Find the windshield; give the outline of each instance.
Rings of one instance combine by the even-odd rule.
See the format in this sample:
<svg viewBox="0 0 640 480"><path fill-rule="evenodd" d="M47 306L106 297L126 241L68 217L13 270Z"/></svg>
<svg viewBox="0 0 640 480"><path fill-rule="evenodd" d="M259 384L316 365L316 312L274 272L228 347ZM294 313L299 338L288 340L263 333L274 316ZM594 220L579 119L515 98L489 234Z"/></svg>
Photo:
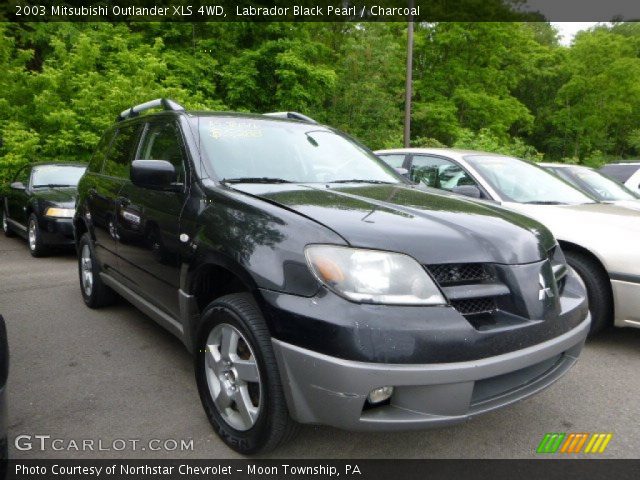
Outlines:
<svg viewBox="0 0 640 480"><path fill-rule="evenodd" d="M274 183L283 182L306 183L359 182L384 183L403 183L400 177L389 167L371 153L347 138L322 126L270 120L221 117L200 117L193 120L199 131L200 143L205 157L221 180L229 182L251 182Z"/></svg>
<svg viewBox="0 0 640 480"><path fill-rule="evenodd" d="M493 188L506 201L521 203L546 204L567 204L594 203L592 199L545 170L526 161L510 157L486 155L469 155L464 157Z"/></svg>
<svg viewBox="0 0 640 480"><path fill-rule="evenodd" d="M77 186L78 183L85 171L86 167L82 166L77 166L71 165L67 166L63 165L45 165L41 166L35 167L33 171L32 184L33 187L48 186Z"/></svg>
<svg viewBox="0 0 640 480"><path fill-rule="evenodd" d="M572 176L579 182L583 182L596 195L599 200L606 201L631 200L636 200L638 197L625 187L613 180L598 172L588 168L579 168L568 167Z"/></svg>

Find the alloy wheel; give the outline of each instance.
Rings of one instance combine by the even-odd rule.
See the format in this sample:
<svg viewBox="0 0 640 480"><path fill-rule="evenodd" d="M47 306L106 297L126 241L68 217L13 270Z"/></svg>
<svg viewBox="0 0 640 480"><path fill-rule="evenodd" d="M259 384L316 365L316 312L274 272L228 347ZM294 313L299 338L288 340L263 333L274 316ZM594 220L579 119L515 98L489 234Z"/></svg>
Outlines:
<svg viewBox="0 0 640 480"><path fill-rule="evenodd" d="M236 430L243 431L249 430L255 425L262 406L262 387L259 370L254 352L250 344L242 333L236 328L229 324L223 323L214 327L207 338L205 358L206 377L211 397L218 411L226 423Z"/></svg>
<svg viewBox="0 0 640 480"><path fill-rule="evenodd" d="M81 255L80 262L82 286L86 296L90 297L93 289L93 277L92 264L91 253L88 245L85 244L82 249Z"/></svg>
<svg viewBox="0 0 640 480"><path fill-rule="evenodd" d="M32 251L36 250L37 235L36 230L36 225L35 220L32 219L29 223L28 233L28 237L29 247Z"/></svg>

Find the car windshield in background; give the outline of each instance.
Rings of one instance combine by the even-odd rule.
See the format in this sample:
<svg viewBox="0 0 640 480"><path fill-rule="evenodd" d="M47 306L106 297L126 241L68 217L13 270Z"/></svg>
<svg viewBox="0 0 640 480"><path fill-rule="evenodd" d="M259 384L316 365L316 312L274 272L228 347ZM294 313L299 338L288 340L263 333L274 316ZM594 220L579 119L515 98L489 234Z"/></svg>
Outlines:
<svg viewBox="0 0 640 480"><path fill-rule="evenodd" d="M254 183L330 183L334 182L375 183L404 183L399 176L379 159L349 139L322 126L290 122L221 117L200 117L193 120L199 131L200 143L204 154L221 180L231 183L249 182Z"/></svg>
<svg viewBox="0 0 640 480"><path fill-rule="evenodd" d="M468 155L464 157L480 174L504 200L519 203L542 204L571 204L594 203L592 199L550 173L539 167L522 160L510 157L486 155Z"/></svg>
<svg viewBox="0 0 640 480"><path fill-rule="evenodd" d="M639 168L640 170L640 164L609 164L604 166L599 170L603 173L617 180L622 183L626 182Z"/></svg>
<svg viewBox="0 0 640 480"><path fill-rule="evenodd" d="M33 171L32 185L34 188L41 187L53 187L57 186L61 187L70 186L76 187L78 183L85 171L86 167L82 166L48 165L36 166Z"/></svg>
<svg viewBox="0 0 640 480"><path fill-rule="evenodd" d="M592 191L596 194L598 199L604 201L633 200L639 199L636 195L622 185L600 173L588 168L574 168L568 167L574 177L578 180L589 186Z"/></svg>

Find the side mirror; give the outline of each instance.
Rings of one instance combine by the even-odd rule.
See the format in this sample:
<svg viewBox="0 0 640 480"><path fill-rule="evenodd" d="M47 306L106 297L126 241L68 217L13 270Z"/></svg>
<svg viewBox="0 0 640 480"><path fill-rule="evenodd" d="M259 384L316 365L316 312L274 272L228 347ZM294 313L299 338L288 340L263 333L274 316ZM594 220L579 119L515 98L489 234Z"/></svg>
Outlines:
<svg viewBox="0 0 640 480"><path fill-rule="evenodd" d="M476 186L472 185L464 185L458 186L453 187L451 191L456 194L457 194L474 198L481 198L481 193L480 189Z"/></svg>
<svg viewBox="0 0 640 480"><path fill-rule="evenodd" d="M21 182L17 181L10 184L10 188L16 190L24 190L26 189L25 185Z"/></svg>
<svg viewBox="0 0 640 480"><path fill-rule="evenodd" d="M134 160L131 165L130 176L132 183L137 186L144 188L163 190L173 188L177 178L177 174L174 166L169 162L165 160Z"/></svg>

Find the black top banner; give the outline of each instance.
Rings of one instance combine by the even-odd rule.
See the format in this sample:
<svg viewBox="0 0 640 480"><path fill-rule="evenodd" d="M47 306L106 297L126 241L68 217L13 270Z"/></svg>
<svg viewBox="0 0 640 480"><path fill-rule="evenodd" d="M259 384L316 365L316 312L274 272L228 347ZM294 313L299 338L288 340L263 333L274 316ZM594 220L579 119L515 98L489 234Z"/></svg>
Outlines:
<svg viewBox="0 0 640 480"><path fill-rule="evenodd" d="M269 1L251 0L182 0L150 1L140 0L131 2L102 0L98 2L34 0L8 2L0 6L0 20L18 22L61 21L87 22L92 21L124 21L253 22L299 21L338 22L401 21L411 20L420 22L465 21L485 22L490 21L627 21L640 20L640 2L633 0L505 0L273 0Z"/></svg>

